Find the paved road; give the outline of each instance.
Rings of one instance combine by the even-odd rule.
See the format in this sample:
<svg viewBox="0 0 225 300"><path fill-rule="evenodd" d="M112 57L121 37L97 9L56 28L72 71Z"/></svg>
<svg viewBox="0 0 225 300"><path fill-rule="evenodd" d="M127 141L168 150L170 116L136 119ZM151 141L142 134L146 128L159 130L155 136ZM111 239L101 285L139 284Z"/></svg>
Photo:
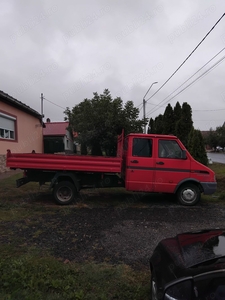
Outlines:
<svg viewBox="0 0 225 300"><path fill-rule="evenodd" d="M212 162L216 162L225 164L225 154L223 153L210 153L212 152L208 153L207 152L208 158L211 158Z"/></svg>

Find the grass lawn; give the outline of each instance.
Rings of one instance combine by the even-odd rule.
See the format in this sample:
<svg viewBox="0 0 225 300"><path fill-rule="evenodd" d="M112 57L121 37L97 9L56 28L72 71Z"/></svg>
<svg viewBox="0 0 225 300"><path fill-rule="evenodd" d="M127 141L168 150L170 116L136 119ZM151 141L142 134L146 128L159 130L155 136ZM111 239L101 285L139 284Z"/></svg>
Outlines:
<svg viewBox="0 0 225 300"><path fill-rule="evenodd" d="M209 196L203 195L202 198L204 200L216 202L221 203L219 204L225 203L225 164L215 163L213 163L213 164L209 166L215 173L216 174L217 186L217 190L215 194Z"/></svg>

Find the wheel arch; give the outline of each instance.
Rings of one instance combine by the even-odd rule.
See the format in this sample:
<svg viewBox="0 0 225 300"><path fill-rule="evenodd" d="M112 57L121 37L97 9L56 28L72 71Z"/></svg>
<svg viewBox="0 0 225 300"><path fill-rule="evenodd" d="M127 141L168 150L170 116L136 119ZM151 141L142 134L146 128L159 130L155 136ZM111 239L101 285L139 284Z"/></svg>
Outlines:
<svg viewBox="0 0 225 300"><path fill-rule="evenodd" d="M50 188L53 188L57 182L64 181L69 181L73 183L76 188L77 192L78 191L80 190L80 186L78 176L75 174L71 172L57 172L53 178L50 185Z"/></svg>
<svg viewBox="0 0 225 300"><path fill-rule="evenodd" d="M194 184L199 187L201 194L204 191L202 186L200 182L197 180L193 178L187 178L189 179L185 179L179 182L176 187L174 191L174 194L176 194L176 193L182 185L192 183L190 184Z"/></svg>

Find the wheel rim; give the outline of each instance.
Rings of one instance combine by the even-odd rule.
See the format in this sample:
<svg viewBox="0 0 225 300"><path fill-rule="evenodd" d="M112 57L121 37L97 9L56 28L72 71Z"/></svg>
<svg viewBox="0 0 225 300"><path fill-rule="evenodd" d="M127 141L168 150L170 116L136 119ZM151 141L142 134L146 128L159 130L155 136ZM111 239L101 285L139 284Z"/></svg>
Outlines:
<svg viewBox="0 0 225 300"><path fill-rule="evenodd" d="M154 279L152 279L151 290L152 297L150 298L153 300L157 300L157 294L156 281L155 283Z"/></svg>
<svg viewBox="0 0 225 300"><path fill-rule="evenodd" d="M187 188L184 191L183 189L182 195L183 201L187 203L191 203L195 201L197 196L196 192L193 189Z"/></svg>
<svg viewBox="0 0 225 300"><path fill-rule="evenodd" d="M72 189L68 187L60 187L57 192L57 196L60 201L65 202L70 200L73 194Z"/></svg>

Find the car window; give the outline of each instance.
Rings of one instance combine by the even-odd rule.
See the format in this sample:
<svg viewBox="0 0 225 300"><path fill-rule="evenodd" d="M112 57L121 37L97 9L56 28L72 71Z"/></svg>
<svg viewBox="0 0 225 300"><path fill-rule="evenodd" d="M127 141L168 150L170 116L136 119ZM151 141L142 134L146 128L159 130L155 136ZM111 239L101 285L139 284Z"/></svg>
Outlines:
<svg viewBox="0 0 225 300"><path fill-rule="evenodd" d="M192 296L193 296L192 289L193 289L192 282L191 280L185 280L185 281L177 283L167 289L164 298L164 300L188 300L193 299Z"/></svg>
<svg viewBox="0 0 225 300"><path fill-rule="evenodd" d="M144 138L135 138L133 139L132 156L145 157L152 157L152 139Z"/></svg>
<svg viewBox="0 0 225 300"><path fill-rule="evenodd" d="M182 158L182 150L177 142L178 141L170 140L159 140L158 143L158 156L161 158Z"/></svg>

